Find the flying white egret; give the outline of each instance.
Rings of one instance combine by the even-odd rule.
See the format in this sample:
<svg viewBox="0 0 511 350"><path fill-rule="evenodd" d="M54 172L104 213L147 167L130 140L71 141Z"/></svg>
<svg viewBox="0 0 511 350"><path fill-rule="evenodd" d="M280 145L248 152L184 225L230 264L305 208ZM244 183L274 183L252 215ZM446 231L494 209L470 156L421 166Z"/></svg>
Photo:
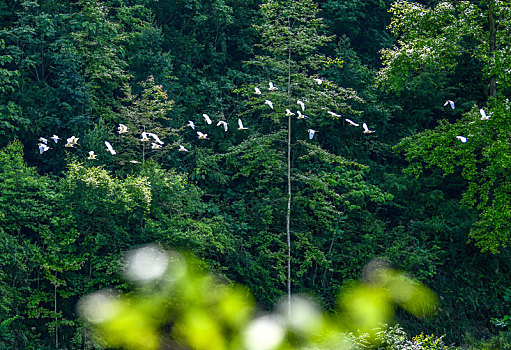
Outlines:
<svg viewBox="0 0 511 350"><path fill-rule="evenodd" d="M42 154L50 149L46 144L42 143L38 143L38 147L39 147L40 154Z"/></svg>
<svg viewBox="0 0 511 350"><path fill-rule="evenodd" d="M71 136L71 137L67 139L67 143L72 143L70 144L76 145L79 139L79 138L74 137L76 136Z"/></svg>
<svg viewBox="0 0 511 350"><path fill-rule="evenodd" d="M218 122L217 125L218 126L222 125L224 127L224 131L227 132L228 130L228 123L222 120Z"/></svg>
<svg viewBox="0 0 511 350"><path fill-rule="evenodd" d="M209 115L204 113L203 116L208 125L212 124L212 122L209 116L207 116Z"/></svg>
<svg viewBox="0 0 511 350"><path fill-rule="evenodd" d="M326 112L329 114L334 118L340 118L342 115L336 113L331 111Z"/></svg>
<svg viewBox="0 0 511 350"><path fill-rule="evenodd" d="M308 116L303 114L298 110L297 113L298 114L297 119L301 119L308 118Z"/></svg>
<svg viewBox="0 0 511 350"><path fill-rule="evenodd" d="M137 164L141 163L140 162L135 160L130 160L130 163Z"/></svg>
<svg viewBox="0 0 511 350"><path fill-rule="evenodd" d="M118 128L116 129L118 129L118 133L120 134L128 132L128 128L127 126L123 124L119 124Z"/></svg>
<svg viewBox="0 0 511 350"><path fill-rule="evenodd" d="M157 143L161 145L165 144L164 143L164 142L160 140L158 136L156 134L147 132L147 136L152 137L155 141Z"/></svg>
<svg viewBox="0 0 511 350"><path fill-rule="evenodd" d="M54 135L50 138L56 143L58 143L58 140L62 139L58 136L56 135Z"/></svg>
<svg viewBox="0 0 511 350"><path fill-rule="evenodd" d="M364 133L364 134L368 134L373 133L375 132L371 130L370 131L366 123L363 123Z"/></svg>
<svg viewBox="0 0 511 350"><path fill-rule="evenodd" d="M95 160L97 156L94 152L95 151L89 151L89 157L87 159L91 160Z"/></svg>
<svg viewBox="0 0 511 350"><path fill-rule="evenodd" d="M303 103L300 99L299 101L298 99L297 104L301 106L302 111L306 110L305 109L304 101Z"/></svg>
<svg viewBox="0 0 511 350"><path fill-rule="evenodd" d="M248 128L243 126L242 120L240 119L238 119L238 124L239 126L238 130L247 130Z"/></svg>
<svg viewBox="0 0 511 350"><path fill-rule="evenodd" d="M154 149L158 149L162 148L162 145L154 142L152 143L151 144L151 148Z"/></svg>
<svg viewBox="0 0 511 350"><path fill-rule="evenodd" d="M195 126L194 122L190 120L187 125L188 126L189 126L194 130L195 130Z"/></svg>
<svg viewBox="0 0 511 350"><path fill-rule="evenodd" d="M65 146L65 147L69 148L73 148L75 144L76 146L79 139L74 136L72 136L66 140L67 142Z"/></svg>
<svg viewBox="0 0 511 350"><path fill-rule="evenodd" d="M286 109L286 116L292 116L296 114L292 112L288 109Z"/></svg>
<svg viewBox="0 0 511 350"><path fill-rule="evenodd" d="M40 137L39 140L41 143L47 144L48 142L48 140L46 138Z"/></svg>
<svg viewBox="0 0 511 350"><path fill-rule="evenodd" d="M183 145L179 145L179 150L177 151L184 152L188 152L188 151Z"/></svg>
<svg viewBox="0 0 511 350"><path fill-rule="evenodd" d="M259 95L261 95L261 92L259 88L258 87L254 87L254 94Z"/></svg>
<svg viewBox="0 0 511 350"><path fill-rule="evenodd" d="M144 142L148 142L149 140L148 136L147 138L148 134L146 132L142 132L142 137L140 141Z"/></svg>
<svg viewBox="0 0 511 350"><path fill-rule="evenodd" d="M106 146L108 151L113 155L117 154L116 153L116 152L108 141L103 142L105 143L105 147Z"/></svg>
<svg viewBox="0 0 511 350"><path fill-rule="evenodd" d="M270 80L269 85L268 91L269 90L271 91L278 90L278 88L274 86L272 82Z"/></svg>
<svg viewBox="0 0 511 350"><path fill-rule="evenodd" d="M274 108L273 105L272 101L268 100L265 100L265 104L266 104L272 109Z"/></svg>
<svg viewBox="0 0 511 350"><path fill-rule="evenodd" d="M310 139L312 140L314 136L316 131L312 129L308 129L309 136L309 140Z"/></svg>
<svg viewBox="0 0 511 350"><path fill-rule="evenodd" d="M455 107L455 103L451 100L447 100L444 104L444 106L447 106L449 104L452 110L453 109L454 111Z"/></svg>
<svg viewBox="0 0 511 350"><path fill-rule="evenodd" d="M319 85L321 85L323 82L323 80L319 78L314 78L313 80Z"/></svg>
<svg viewBox="0 0 511 350"><path fill-rule="evenodd" d="M198 131L197 130L198 139L208 139L207 136L207 134L203 134L202 132Z"/></svg>
<svg viewBox="0 0 511 350"><path fill-rule="evenodd" d="M345 119L346 122L353 126L357 127L360 125L356 123L349 119Z"/></svg>
<svg viewBox="0 0 511 350"><path fill-rule="evenodd" d="M456 135L456 139L460 140L462 143L466 143L467 142L467 138L463 136L458 135L457 137Z"/></svg>
<svg viewBox="0 0 511 350"><path fill-rule="evenodd" d="M488 116L487 115L484 110L485 109L480 109L481 118L479 119L484 120L489 120L490 117Z"/></svg>

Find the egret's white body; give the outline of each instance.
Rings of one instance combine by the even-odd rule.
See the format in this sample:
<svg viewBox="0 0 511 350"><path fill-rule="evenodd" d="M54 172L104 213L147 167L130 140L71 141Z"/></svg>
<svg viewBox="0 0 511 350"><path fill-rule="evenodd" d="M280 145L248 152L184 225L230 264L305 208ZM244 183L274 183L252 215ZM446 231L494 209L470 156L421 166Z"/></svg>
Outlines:
<svg viewBox="0 0 511 350"><path fill-rule="evenodd" d="M484 110L485 109L480 109L481 118L479 119L484 120L489 120L489 117Z"/></svg>
<svg viewBox="0 0 511 350"><path fill-rule="evenodd" d="M117 154L116 153L116 152L108 141L103 142L105 143L105 147L106 146L108 151L113 155Z"/></svg>
<svg viewBox="0 0 511 350"><path fill-rule="evenodd" d="M89 151L89 157L87 159L91 160L95 160L97 156L94 152L95 151Z"/></svg>
<svg viewBox="0 0 511 350"><path fill-rule="evenodd" d="M74 137L76 136L71 136L71 137L67 139L67 143L72 143L70 144L76 145L79 139L79 138Z"/></svg>
<svg viewBox="0 0 511 350"><path fill-rule="evenodd" d="M193 121L189 121L187 125L188 126L190 126L194 131L195 129L195 125Z"/></svg>
<svg viewBox="0 0 511 350"><path fill-rule="evenodd" d="M452 110L453 109L454 111L455 107L455 103L451 100L447 100L444 104L444 106L447 106L449 104Z"/></svg>
<svg viewBox="0 0 511 350"><path fill-rule="evenodd" d="M312 129L308 129L309 136L309 140L310 139L312 140L314 136L316 131Z"/></svg>
<svg viewBox="0 0 511 350"><path fill-rule="evenodd" d="M188 151L183 145L179 145L179 150L177 151L184 152L188 152Z"/></svg>
<svg viewBox="0 0 511 350"><path fill-rule="evenodd" d="M207 136L207 134L203 134L202 132L198 131L197 130L198 139L208 139Z"/></svg>
<svg viewBox="0 0 511 350"><path fill-rule="evenodd" d="M298 110L297 113L298 114L297 119L301 119L308 118L308 116L303 114Z"/></svg>
<svg viewBox="0 0 511 350"><path fill-rule="evenodd" d="M323 82L323 80L319 78L314 78L313 80L319 85L321 85Z"/></svg>
<svg viewBox="0 0 511 350"><path fill-rule="evenodd" d="M288 109L286 109L286 116L292 116L296 114L292 112Z"/></svg>
<svg viewBox="0 0 511 350"><path fill-rule="evenodd" d="M158 149L162 148L162 145L154 142L152 143L151 144L151 148L154 149Z"/></svg>
<svg viewBox="0 0 511 350"><path fill-rule="evenodd" d="M38 145L40 153L41 154L42 154L50 149L47 145L43 143L39 143Z"/></svg>
<svg viewBox="0 0 511 350"><path fill-rule="evenodd" d="M122 134L128 132L128 128L127 126L123 124L119 124L118 129L117 127L118 131L118 134Z"/></svg>
<svg viewBox="0 0 511 350"><path fill-rule="evenodd" d="M238 130L247 130L248 128L243 126L242 120L240 119L238 119L238 123L239 125Z"/></svg>
<svg viewBox="0 0 511 350"><path fill-rule="evenodd" d="M254 87L254 94L261 95L261 92L259 88L258 87Z"/></svg>
<svg viewBox="0 0 511 350"><path fill-rule="evenodd" d="M366 123L363 123L364 133L364 134L368 134L373 133L375 132L371 130L370 131Z"/></svg>
<svg viewBox="0 0 511 350"><path fill-rule="evenodd" d="M51 137L54 142L57 143L58 143L58 140L62 139L59 137L60 136L54 135Z"/></svg>
<svg viewBox="0 0 511 350"><path fill-rule="evenodd" d="M270 80L269 85L268 91L269 90L271 91L278 90L278 88L274 86L272 82Z"/></svg>
<svg viewBox="0 0 511 350"><path fill-rule="evenodd" d="M39 140L41 143L47 144L48 142L48 140L46 138L40 137Z"/></svg>
<svg viewBox="0 0 511 350"><path fill-rule="evenodd" d="M268 100L265 100L265 104L266 104L272 109L274 108L273 105L272 101Z"/></svg>
<svg viewBox="0 0 511 350"><path fill-rule="evenodd" d="M356 123L349 119L345 119L346 122L353 126L357 127L360 125Z"/></svg>
<svg viewBox="0 0 511 350"><path fill-rule="evenodd" d="M135 160L130 160L130 163L137 164L141 163L140 162Z"/></svg>
<svg viewBox="0 0 511 350"><path fill-rule="evenodd" d="M157 143L161 145L165 144L163 143L165 142L161 141L157 135L153 133L149 133L148 131L147 136L152 137L155 141Z"/></svg>
<svg viewBox="0 0 511 350"><path fill-rule="evenodd" d="M227 132L228 130L228 123L222 120L218 122L217 125L218 126L222 125L224 127L224 131Z"/></svg>
<svg viewBox="0 0 511 350"><path fill-rule="evenodd" d="M460 140L462 143L466 143L467 142L467 138L463 136L459 135L455 137L457 138L456 139Z"/></svg>
<svg viewBox="0 0 511 350"><path fill-rule="evenodd" d="M79 139L74 136L72 136L66 140L67 142L65 146L65 147L69 148L73 148L77 143Z"/></svg>
<svg viewBox="0 0 511 350"><path fill-rule="evenodd" d="M148 136L147 138L148 134L145 132L143 132L142 135L141 141L144 142L148 142L149 140Z"/></svg>
<svg viewBox="0 0 511 350"><path fill-rule="evenodd" d="M302 111L306 110L305 109L304 101L303 103L300 99L299 101L298 99L297 104L301 106Z"/></svg>
<svg viewBox="0 0 511 350"><path fill-rule="evenodd" d="M327 113L329 114L334 118L340 118L341 116L341 115L336 113L332 111L328 111Z"/></svg>
<svg viewBox="0 0 511 350"><path fill-rule="evenodd" d="M205 120L208 125L212 124L212 121L208 115L209 114L203 114L203 116Z"/></svg>

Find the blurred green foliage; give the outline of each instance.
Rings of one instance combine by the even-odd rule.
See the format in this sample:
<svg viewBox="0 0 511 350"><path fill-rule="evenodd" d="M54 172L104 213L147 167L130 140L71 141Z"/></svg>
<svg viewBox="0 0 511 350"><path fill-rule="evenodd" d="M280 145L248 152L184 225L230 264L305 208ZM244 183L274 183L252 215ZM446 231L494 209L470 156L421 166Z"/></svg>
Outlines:
<svg viewBox="0 0 511 350"><path fill-rule="evenodd" d="M368 341L377 344L382 342L376 330L383 323L391 321L396 304L419 317L431 316L437 305L437 300L432 291L401 273L374 262L366 268L366 283L354 285L341 294L338 313L324 313L313 301L303 297L295 296L289 301L283 301L271 312L262 313L256 309L253 297L245 287L223 283L214 275L204 270L204 264L189 255L173 252L169 254L155 246L146 246L127 254L125 271L127 277L134 282L133 290L125 294L104 290L86 296L80 300L78 310L90 327L94 340L102 346L124 349L156 349L168 347L221 350L226 349L349 349L350 331L365 336ZM438 340L420 335L412 341L423 344L422 349L440 349Z"/></svg>

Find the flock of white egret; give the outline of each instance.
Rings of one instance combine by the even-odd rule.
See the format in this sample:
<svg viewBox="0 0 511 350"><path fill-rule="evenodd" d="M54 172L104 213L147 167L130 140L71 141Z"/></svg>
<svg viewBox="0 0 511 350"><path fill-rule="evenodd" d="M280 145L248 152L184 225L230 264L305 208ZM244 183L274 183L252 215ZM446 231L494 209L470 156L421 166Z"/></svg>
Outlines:
<svg viewBox="0 0 511 350"><path fill-rule="evenodd" d="M164 143L156 134L148 132L142 132L140 142L151 142L151 149L156 150L162 148ZM286 117L297 115L297 119L304 119L309 117L301 112L305 112L305 103L297 99L296 103L300 108L294 114L290 109L286 109ZM50 149L49 142L46 138L40 136L38 145L40 154L42 154ZM66 140L67 142L63 147L70 148L74 148L78 143L79 138L72 136ZM119 124L117 130L118 134L123 134L129 132L129 128L123 124ZM107 151L113 155L117 153L108 141L104 141ZM223 127L226 133L229 127L228 123L223 120L219 120L216 125ZM209 139L207 134L200 131L196 131L199 140L204 140ZM376 132L369 129L366 123L362 123L363 133L369 134ZM211 125L213 122L209 115L205 113L202 115L207 125ZM246 130L249 128L244 126L242 120L238 117L238 130ZM361 125L345 117L345 122L354 127L358 127ZM94 151L88 151L89 155L87 159L92 160L98 159ZM309 139L312 140L316 132L314 129L307 129ZM481 120L489 120L489 116L480 108ZM342 115L329 110L328 112L333 118L340 119ZM274 109L274 103L267 98L264 103L271 109ZM451 100L447 100L444 104L444 106L450 105L451 109L455 109L455 103ZM197 125L190 119L186 126L195 130ZM279 90L270 80L268 90L271 91ZM463 136L459 135L455 137L463 143L467 142L467 138ZM262 91L255 85L253 94L262 95ZM50 138L57 144L61 137L54 135ZM188 152L188 149L180 144L178 151L183 152ZM323 84L323 79L316 78L312 79L319 85ZM132 163L138 163L138 161L131 160Z"/></svg>
<svg viewBox="0 0 511 350"><path fill-rule="evenodd" d="M151 148L153 150L162 148L164 144L156 134L147 132L142 132L140 142L151 142ZM297 105L301 107L294 114L290 109L286 109L286 116L292 116L297 115L297 119L304 119L309 117L301 112L305 112L305 104L302 100L297 100ZM38 144L40 155L51 149L48 139L40 136ZM74 148L78 143L79 138L72 136L67 139L67 143L63 147L70 148ZM123 124L119 124L117 131L120 134L129 132L129 128ZM223 127L226 133L229 127L229 123L223 120L219 120L216 125ZM109 142L105 141L106 150L113 155L117 153ZM197 130L196 132L199 140L204 140L209 139L207 134ZM211 125L213 122L209 115L205 113L202 115L207 125ZM238 118L238 130L248 130L248 127L244 127L242 119ZM87 159L92 160L98 159L96 153L91 150ZM374 133L374 131L369 129L366 123L363 123L364 134ZM274 91L279 89L270 80L268 91ZM266 99L264 103L271 109L274 110L274 103L270 100ZM359 124L349 119L344 119L348 124L355 127L359 127ZM307 130L310 139L312 140L316 132L313 128ZM196 128L194 121L190 120L186 126L195 130ZM327 112L334 118L341 118L341 115L331 111ZM51 138L56 145L61 138L54 134ZM188 149L180 144L178 151L183 152L188 152ZM254 89L254 94L258 95L262 94L261 90L256 86ZM323 84L323 79L317 78L312 79L319 85ZM132 160L131 163L139 163L136 161Z"/></svg>

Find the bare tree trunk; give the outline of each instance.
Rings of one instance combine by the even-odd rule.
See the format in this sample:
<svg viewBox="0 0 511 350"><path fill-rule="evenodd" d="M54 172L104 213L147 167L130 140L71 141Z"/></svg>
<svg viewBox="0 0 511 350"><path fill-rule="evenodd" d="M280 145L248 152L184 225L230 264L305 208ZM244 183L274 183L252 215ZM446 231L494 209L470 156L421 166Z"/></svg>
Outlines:
<svg viewBox="0 0 511 350"><path fill-rule="evenodd" d="M488 10L489 32L489 50L490 58L494 56L496 48L496 24L494 14L494 0L490 0L489 3ZM497 98L496 75L490 76L489 89L489 97Z"/></svg>
<svg viewBox="0 0 511 350"><path fill-rule="evenodd" d="M59 347L58 332L58 327L57 320L58 322L57 315L57 281L55 281L54 290L54 303L55 321L55 339L56 349L60 348ZM56 278L57 280L57 271L55 276Z"/></svg>
<svg viewBox="0 0 511 350"><path fill-rule="evenodd" d="M292 195L291 186L291 149L292 123L291 114L288 117L288 129L287 152L287 188L288 196L286 216L286 223L287 245L288 249L287 264L287 291L288 311L290 317L291 315L291 239L290 228L291 206ZM288 82L287 86L288 104L290 103L291 81L291 48L289 45L288 52ZM289 17L288 22L289 24Z"/></svg>
<svg viewBox="0 0 511 350"><path fill-rule="evenodd" d="M143 147L142 158L142 168L145 169L145 142L142 142ZM144 134L145 132L145 124L143 128L144 130Z"/></svg>

